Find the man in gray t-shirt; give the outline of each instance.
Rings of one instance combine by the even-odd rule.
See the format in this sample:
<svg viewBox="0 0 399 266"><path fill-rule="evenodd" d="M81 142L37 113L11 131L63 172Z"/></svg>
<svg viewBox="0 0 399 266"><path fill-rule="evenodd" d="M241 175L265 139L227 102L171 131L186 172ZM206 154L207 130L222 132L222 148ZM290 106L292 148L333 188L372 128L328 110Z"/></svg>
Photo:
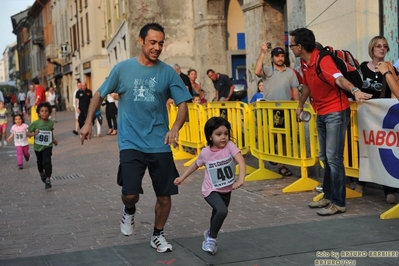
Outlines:
<svg viewBox="0 0 399 266"><path fill-rule="evenodd" d="M295 73L291 68L286 67L284 63L285 59L285 52L283 48L277 47L272 50L271 54L272 64L269 66L263 66L264 55L267 53L267 46L264 42L261 47L261 52L256 63L255 70L255 74L259 77L263 78L264 82L264 92L263 92L265 100L291 100L289 99L299 100L299 93L298 89L299 83Z"/></svg>
<svg viewBox="0 0 399 266"><path fill-rule="evenodd" d="M268 50L266 42L261 44L261 51L257 60L254 73L264 81L264 90L263 94L265 100L299 100L299 92L298 88L299 84L296 74L293 70L285 66L284 62L285 60L285 52L283 48L279 47L274 48L271 52L271 56L272 62L271 66L263 66L264 57ZM279 110L274 110L273 115L275 123L274 126L278 128L285 128L285 120L289 120L289 118L284 117L284 113ZM292 172L282 163L277 171L284 176L291 176ZM283 136L283 145L284 153L285 155L286 147L285 136Z"/></svg>
<svg viewBox="0 0 399 266"><path fill-rule="evenodd" d="M29 91L27 92L26 105L26 111L29 115L30 113L31 108L35 103L35 87L33 85L29 85Z"/></svg>

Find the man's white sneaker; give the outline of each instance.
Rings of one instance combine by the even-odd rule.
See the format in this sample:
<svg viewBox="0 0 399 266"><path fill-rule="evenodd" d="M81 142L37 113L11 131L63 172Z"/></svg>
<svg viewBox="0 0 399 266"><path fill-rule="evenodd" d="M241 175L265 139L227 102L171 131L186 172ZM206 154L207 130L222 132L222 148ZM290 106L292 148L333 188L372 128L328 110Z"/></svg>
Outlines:
<svg viewBox="0 0 399 266"><path fill-rule="evenodd" d="M121 233L126 236L129 236L133 234L134 228L134 214L132 215L126 213L125 211L125 207L123 207L123 215L120 224Z"/></svg>
<svg viewBox="0 0 399 266"><path fill-rule="evenodd" d="M163 234L163 232L160 232L162 233L158 236L152 236L151 238L150 245L158 251L156 252L164 253L162 252L172 251L173 249L172 245L169 243L168 243Z"/></svg>

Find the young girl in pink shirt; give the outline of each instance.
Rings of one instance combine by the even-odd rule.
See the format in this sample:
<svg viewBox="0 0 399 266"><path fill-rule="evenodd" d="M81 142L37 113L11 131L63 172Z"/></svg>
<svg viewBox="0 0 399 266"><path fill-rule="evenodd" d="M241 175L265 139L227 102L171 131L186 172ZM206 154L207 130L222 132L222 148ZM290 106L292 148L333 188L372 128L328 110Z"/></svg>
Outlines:
<svg viewBox="0 0 399 266"><path fill-rule="evenodd" d="M202 244L202 249L208 253L215 254L217 250L217 236L228 213L228 208L231 195L231 191L239 188L243 185L246 172L245 160L237 147L231 140L231 125L227 120L221 117L212 117L206 122L204 131L208 146L203 148L197 160L191 165L188 168L183 175L175 179L175 185L180 185L186 178L200 167L205 166L206 168L204 180L202 186L202 192L205 199L212 208L212 213L210 225L210 229L204 232L204 240ZM235 177L235 166L238 162L239 168L239 176L237 181Z"/></svg>
<svg viewBox="0 0 399 266"><path fill-rule="evenodd" d="M14 124L11 128L10 132L11 132L10 136L6 139L9 143L14 136L14 144L16 148L17 154L17 162L19 169L23 169L23 159L24 157L26 161L29 161L30 154L29 153L29 146L26 133L27 131L28 125L24 123L24 120L22 114L15 114L13 118L14 120Z"/></svg>

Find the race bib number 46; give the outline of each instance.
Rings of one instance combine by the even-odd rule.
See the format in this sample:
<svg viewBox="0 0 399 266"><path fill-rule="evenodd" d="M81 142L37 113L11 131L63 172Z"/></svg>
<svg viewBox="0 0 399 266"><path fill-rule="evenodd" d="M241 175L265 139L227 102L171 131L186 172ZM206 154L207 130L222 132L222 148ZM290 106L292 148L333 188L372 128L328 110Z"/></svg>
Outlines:
<svg viewBox="0 0 399 266"><path fill-rule="evenodd" d="M215 188L220 188L228 186L234 183L235 179L235 165L234 160L231 156L227 158L225 158L225 159L213 162L208 162L206 166L209 176L214 187Z"/></svg>
<svg viewBox="0 0 399 266"><path fill-rule="evenodd" d="M51 144L52 142L52 133L53 132L49 131L40 130L40 131L35 137L35 143L39 145L43 145L47 146Z"/></svg>

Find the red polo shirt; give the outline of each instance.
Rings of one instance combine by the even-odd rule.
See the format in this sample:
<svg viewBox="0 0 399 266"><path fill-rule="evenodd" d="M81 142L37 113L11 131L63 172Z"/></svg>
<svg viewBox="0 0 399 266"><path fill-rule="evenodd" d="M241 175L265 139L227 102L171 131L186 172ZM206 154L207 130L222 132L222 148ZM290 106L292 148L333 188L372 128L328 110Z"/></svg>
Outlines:
<svg viewBox="0 0 399 266"><path fill-rule="evenodd" d="M311 54L311 56L309 64L302 60L301 63L301 67L303 75L303 84L309 86L313 100L312 104L318 115L325 115L332 112L336 112L346 110L350 105L349 100L345 94L335 83L336 78L342 75L331 57L325 56L320 62L320 67L322 71L322 75L329 84L328 84L319 78L316 72L316 66L320 52L315 48Z"/></svg>
<svg viewBox="0 0 399 266"><path fill-rule="evenodd" d="M36 94L35 92L36 105L40 104L38 103L46 102L46 98L45 91L44 87L39 84L37 84L36 86L35 84Z"/></svg>

